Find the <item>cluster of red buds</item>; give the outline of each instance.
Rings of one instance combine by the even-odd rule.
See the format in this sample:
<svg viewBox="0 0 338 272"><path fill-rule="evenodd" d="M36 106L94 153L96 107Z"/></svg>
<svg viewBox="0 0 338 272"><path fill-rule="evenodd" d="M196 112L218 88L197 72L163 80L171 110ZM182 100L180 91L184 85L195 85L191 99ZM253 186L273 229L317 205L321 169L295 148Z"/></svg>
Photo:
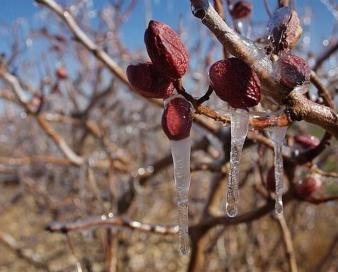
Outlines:
<svg viewBox="0 0 338 272"><path fill-rule="evenodd" d="M162 128L170 140L178 140L183 139L189 136L192 122L192 118L190 110L190 103L182 97L168 98L173 95L175 83L183 77L188 69L188 63L189 59L187 50L177 33L167 25L163 23L155 21L150 21L149 25L145 32L144 39L148 54L152 62L141 63L128 66L127 71L128 80L135 91L148 98L157 98L168 99L169 101L162 117ZM218 61L212 65L209 71L210 84L221 99L227 102L231 107L245 109L255 106L260 102L261 96L261 86L260 81L254 70L239 58L229 58L227 59ZM240 2L235 4L234 8L239 9L236 5Z"/></svg>
<svg viewBox="0 0 338 272"><path fill-rule="evenodd" d="M151 20L145 32L144 40L151 62L135 64L127 66L127 76L130 83L133 88L142 95L149 98L159 98L166 99L172 95L174 91L174 82L180 80L188 70L188 66L189 58L187 50L177 33L170 27L163 23ZM190 107L190 103L182 97L177 97L170 100L167 105L162 117L162 126L165 133L170 140L180 140L186 138L190 135L190 131L192 124L192 117Z"/></svg>

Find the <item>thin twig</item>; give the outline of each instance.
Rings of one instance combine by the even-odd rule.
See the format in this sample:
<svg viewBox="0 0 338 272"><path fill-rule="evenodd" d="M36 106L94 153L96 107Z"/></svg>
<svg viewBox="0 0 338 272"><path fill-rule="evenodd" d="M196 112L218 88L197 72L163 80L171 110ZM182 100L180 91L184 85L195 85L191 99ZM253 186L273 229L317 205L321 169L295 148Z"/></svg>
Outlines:
<svg viewBox="0 0 338 272"><path fill-rule="evenodd" d="M23 249L23 247L18 243L16 239L9 234L4 232L0 231L0 242L4 244L7 248L15 252L18 257L26 261L30 264L39 269L44 269L42 270L48 271L50 270L48 264L44 263L42 260L41 256L31 250L27 249Z"/></svg>
<svg viewBox="0 0 338 272"><path fill-rule="evenodd" d="M298 271L297 266L295 254L292 239L291 234L286 222L285 218L283 214L276 216L276 218L277 222L282 234L284 246L285 248L286 254L287 260L288 258L289 270L291 272L296 272Z"/></svg>
<svg viewBox="0 0 338 272"><path fill-rule="evenodd" d="M164 235L172 235L178 232L178 226L166 226L147 224L137 221L130 220L126 218L113 216L112 214L107 215L109 216L104 215L97 217L92 217L84 219L74 222L63 223L57 222L50 223L46 228L47 231L52 232L57 232L66 233L91 228L103 226L116 226L123 227L138 231Z"/></svg>

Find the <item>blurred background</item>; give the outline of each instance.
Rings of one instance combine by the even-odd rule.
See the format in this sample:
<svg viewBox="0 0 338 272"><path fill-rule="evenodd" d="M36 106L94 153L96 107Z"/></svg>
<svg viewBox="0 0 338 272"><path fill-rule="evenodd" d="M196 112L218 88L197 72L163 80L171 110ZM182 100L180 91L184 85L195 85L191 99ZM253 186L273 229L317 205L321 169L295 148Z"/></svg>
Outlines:
<svg viewBox="0 0 338 272"><path fill-rule="evenodd" d="M181 256L178 249L178 239L173 226L177 221L176 199L169 142L161 128L161 107L137 95L102 62L75 38L63 20L50 9L31 0L1 0L0 16L0 178L0 271L264 271L290 271L290 254L295 258L299 271L338 271L338 209L337 205L338 185L338 145L335 139L330 139L330 145L301 165L294 165L291 159L285 161L285 191L290 199L286 203L284 220L277 219L270 210L234 225L220 224L212 226L203 237L198 237L198 228L193 229L193 253L189 256ZM70 12L84 33L110 56L124 72L128 64L148 60L143 38L149 20L154 19L168 24L179 33L190 54L189 72L184 78L184 85L187 91L195 97L203 96L209 85L208 72L210 65L223 57L223 48L208 29L192 15L189 1L146 0L56 0L58 4ZM197 226L211 217L224 216L225 186L227 180L230 138L229 127L205 118L212 130L195 123L192 132L193 148L189 214L190 226ZM305 58L329 91L336 106L338 105L338 3L334 0L295 0L290 3L297 11L303 26L302 37L294 53ZM267 185L268 173L273 165L273 152L269 146L249 139L244 151L241 164L240 215L254 214L260 207L271 204L271 196ZM326 133L320 128L301 121L290 126L285 144L286 157L304 153L315 146L302 145L294 139L296 135L309 135L320 139ZM264 36L270 11L275 11L278 0L252 0L253 12L246 23L252 28L251 39L256 40ZM301 196L296 193L297 184L311 175L321 182L311 195ZM222 114L227 106L213 94L206 104ZM146 227L141 232L142 224L166 225L164 235ZM315 87L310 86L309 98L319 103L323 102ZM233 25L226 1L221 1L227 23ZM80 222L69 232L61 227L64 222ZM22 95L21 100L12 90L18 85ZM116 219L112 225L101 225L106 219ZM317 62L329 52L322 64ZM267 137L266 132L259 132L262 137Z"/></svg>

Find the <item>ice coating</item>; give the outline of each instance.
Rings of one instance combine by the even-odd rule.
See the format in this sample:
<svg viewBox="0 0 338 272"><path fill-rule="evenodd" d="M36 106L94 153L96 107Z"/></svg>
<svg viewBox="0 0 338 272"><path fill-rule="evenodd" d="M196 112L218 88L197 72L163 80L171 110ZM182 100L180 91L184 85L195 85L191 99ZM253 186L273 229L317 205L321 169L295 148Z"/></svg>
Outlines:
<svg viewBox="0 0 338 272"><path fill-rule="evenodd" d="M271 138L273 142L274 150L274 165L275 173L276 191L275 206L275 210L276 214L281 214L283 211L283 204L282 200L283 188L283 161L282 152L283 142L286 134L287 128L288 127L274 127L270 129Z"/></svg>
<svg viewBox="0 0 338 272"><path fill-rule="evenodd" d="M170 141L174 167L174 174L177 197L178 214L179 234L180 250L183 255L189 254L190 248L190 243L188 231L188 197L191 178L190 171L190 164L191 142L190 137L177 141Z"/></svg>
<svg viewBox="0 0 338 272"><path fill-rule="evenodd" d="M239 172L240 160L243 147L248 131L249 116L249 112L247 110L239 109L234 109L231 114L231 140L230 163L230 169L227 192L226 209L228 217L235 217L238 212L237 204L239 196Z"/></svg>
<svg viewBox="0 0 338 272"><path fill-rule="evenodd" d="M248 39L251 39L252 33L252 28L250 24L250 22L248 18L243 18L241 19L235 19L234 21L234 25L235 29L239 31L240 34L244 37Z"/></svg>
<svg viewBox="0 0 338 272"><path fill-rule="evenodd" d="M278 27L282 24L284 23L290 18L292 10L288 7L281 7L275 11L273 15L270 19L267 26L269 32L271 33L274 28Z"/></svg>

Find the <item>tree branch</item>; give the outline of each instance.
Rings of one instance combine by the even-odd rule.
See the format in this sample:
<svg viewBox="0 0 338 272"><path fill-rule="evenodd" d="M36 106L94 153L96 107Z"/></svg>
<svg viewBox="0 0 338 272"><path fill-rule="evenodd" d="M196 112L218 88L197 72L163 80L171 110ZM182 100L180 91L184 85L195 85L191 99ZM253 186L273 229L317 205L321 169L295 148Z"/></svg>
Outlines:
<svg viewBox="0 0 338 272"><path fill-rule="evenodd" d="M57 232L66 233L95 227L104 226L118 226L127 228L138 231L164 235L172 235L178 233L178 226L163 226L159 225L147 224L141 222L130 220L126 218L113 216L112 214L107 215L109 216L104 215L97 217L91 217L81 220L74 222L63 223L57 222L53 222L46 226L46 230L50 232Z"/></svg>

